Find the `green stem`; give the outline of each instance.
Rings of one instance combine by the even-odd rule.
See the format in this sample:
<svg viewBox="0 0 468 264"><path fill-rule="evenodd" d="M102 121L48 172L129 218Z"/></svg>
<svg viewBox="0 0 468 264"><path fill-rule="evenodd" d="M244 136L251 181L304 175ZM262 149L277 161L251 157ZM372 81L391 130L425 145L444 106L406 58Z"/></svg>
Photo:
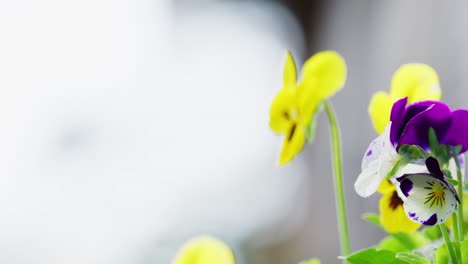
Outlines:
<svg viewBox="0 0 468 264"><path fill-rule="evenodd" d="M453 225L452 232L454 236L454 240L456 243L455 250L458 258L461 262L462 257L461 256L460 246L459 242L460 243L458 222L457 214L455 213L456 212L452 213L452 221Z"/></svg>
<svg viewBox="0 0 468 264"><path fill-rule="evenodd" d="M340 238L341 251L343 256L348 256L351 252L348 228L346 208L343 181L342 162L342 158L340 136L340 131L338 123L332 105L327 101L324 102L324 107L328 117L330 129L331 142L332 148L332 154L334 182L335 190L339 232Z"/></svg>
<svg viewBox="0 0 468 264"><path fill-rule="evenodd" d="M453 264L460 263L457 258L454 250L453 245L451 241L447 230L444 224L440 224L438 225L440 229L446 243Z"/></svg>
<svg viewBox="0 0 468 264"><path fill-rule="evenodd" d="M457 187L457 191L459 198L460 202L458 206L458 213L457 211L458 216L458 220L459 226L458 224L459 230L458 228L460 242L464 240L464 229L463 208L463 183L462 174L458 157L459 156L455 155L452 157L454 158L457 169L457 179L458 183Z"/></svg>

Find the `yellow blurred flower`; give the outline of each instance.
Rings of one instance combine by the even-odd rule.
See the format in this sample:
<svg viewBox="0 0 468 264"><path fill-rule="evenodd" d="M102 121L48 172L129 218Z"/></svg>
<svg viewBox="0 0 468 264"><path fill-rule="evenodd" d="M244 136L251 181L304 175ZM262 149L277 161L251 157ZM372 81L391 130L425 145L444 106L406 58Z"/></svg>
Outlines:
<svg viewBox="0 0 468 264"><path fill-rule="evenodd" d="M235 264L235 258L230 248L224 243L220 240L216 238L209 236L200 236L192 239L187 242L183 246L179 251L172 264Z"/></svg>
<svg viewBox="0 0 468 264"><path fill-rule="evenodd" d="M466 203L463 203L463 213L464 225L466 226L468 223L468 203L464 202ZM450 229L452 229L453 221L452 223L452 218L448 218L446 222L445 221L446 226ZM463 195L463 201L468 201L468 193L465 192ZM467 236L466 234L465 237Z"/></svg>
<svg viewBox="0 0 468 264"><path fill-rule="evenodd" d="M283 87L274 98L270 108L270 119L269 124L272 130L285 135L285 137L279 160L279 165L283 165L289 162L301 151L306 140L310 138L310 133L313 128L314 117L322 102L335 93L343 86L346 78L346 66L342 57L337 53L333 51L324 51L316 54L306 61L303 67L300 81L297 80L296 66L293 58L290 52L287 53L283 74Z"/></svg>
<svg viewBox="0 0 468 264"><path fill-rule="evenodd" d="M404 97L408 97L408 104L425 100L440 100L441 96L441 90L439 84L439 79L435 70L431 67L425 64L417 63L409 63L401 66L394 74L391 82L390 93L380 91L374 94L369 105L368 110L375 130L380 134L383 132L390 119L390 112L394 102Z"/></svg>
<svg viewBox="0 0 468 264"><path fill-rule="evenodd" d="M319 264L321 263L319 259L315 258L307 261L302 261L298 264Z"/></svg>
<svg viewBox="0 0 468 264"><path fill-rule="evenodd" d="M410 220L404 211L403 202L397 193L396 188L390 181L386 180L381 183L378 190L382 195L379 203L380 217L380 221L383 227L387 232L392 233L404 232L405 233L411 233L417 230L421 225Z"/></svg>

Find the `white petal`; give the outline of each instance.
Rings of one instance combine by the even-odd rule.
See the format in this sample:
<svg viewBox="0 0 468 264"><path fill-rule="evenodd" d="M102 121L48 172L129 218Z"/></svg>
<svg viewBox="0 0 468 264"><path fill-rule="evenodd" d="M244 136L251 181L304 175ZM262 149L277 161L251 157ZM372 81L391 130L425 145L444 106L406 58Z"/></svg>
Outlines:
<svg viewBox="0 0 468 264"><path fill-rule="evenodd" d="M405 174L412 174L425 173L429 173L429 172L425 164L423 164L409 163L402 168L396 173L395 177L399 177L404 175Z"/></svg>
<svg viewBox="0 0 468 264"><path fill-rule="evenodd" d="M455 161L452 157L449 161L449 169L451 173L453 178L456 179L457 177L457 169ZM465 174L465 158L464 154L463 154L458 155L458 156L460 167L462 174L462 178L464 182Z"/></svg>
<svg viewBox="0 0 468 264"><path fill-rule="evenodd" d="M378 159L382 159L382 155L387 156L392 156L397 154L393 146L390 141L390 131L391 123L386 127L384 132L372 141L366 151L362 161L361 168L364 169L373 161Z"/></svg>
<svg viewBox="0 0 468 264"><path fill-rule="evenodd" d="M399 197L404 201L406 201L407 197L402 193L399 187L399 182L395 179L402 176L406 174L428 173L430 173L425 165L419 164L409 163L399 170L396 174L391 180L392 183L397 186L396 190Z"/></svg>
<svg viewBox="0 0 468 264"><path fill-rule="evenodd" d="M414 250L414 253L425 257L428 259L432 259L434 258L434 254L439 247L446 242L443 240L445 239L441 238L440 239L430 242Z"/></svg>
<svg viewBox="0 0 468 264"><path fill-rule="evenodd" d="M362 171L358 177L354 185L355 190L360 196L364 197L368 197L377 191L378 188L385 175L380 175L379 170L380 160L374 160L364 169Z"/></svg>
<svg viewBox="0 0 468 264"><path fill-rule="evenodd" d="M366 151L362 160L361 167L362 171L363 170L369 166L371 162L378 160L382 153L382 150L385 144L385 142L383 136L382 138L383 134L372 141Z"/></svg>
<svg viewBox="0 0 468 264"><path fill-rule="evenodd" d="M363 197L367 197L376 192L381 182L393 167L399 156L389 139L390 127L390 123L386 128L384 133L373 140L366 151L362 161L361 167L362 171L355 183L355 189L358 194Z"/></svg>
<svg viewBox="0 0 468 264"><path fill-rule="evenodd" d="M379 173L384 175L384 177L388 174L393 167L400 156L399 155L390 141L390 130L391 122L386 128L384 133L382 134L383 138L383 145L380 157L379 156L380 164Z"/></svg>
<svg viewBox="0 0 468 264"><path fill-rule="evenodd" d="M435 223L431 224L437 224L445 222L457 208L457 200L447 184L433 177L428 176L426 175L416 174L407 177L406 179L412 182L412 187L408 193L408 197L404 202L403 206L406 213L410 219L421 224L427 224L426 222L434 215L436 216ZM444 198L443 200L430 199L432 190L430 186L438 186L443 188Z"/></svg>

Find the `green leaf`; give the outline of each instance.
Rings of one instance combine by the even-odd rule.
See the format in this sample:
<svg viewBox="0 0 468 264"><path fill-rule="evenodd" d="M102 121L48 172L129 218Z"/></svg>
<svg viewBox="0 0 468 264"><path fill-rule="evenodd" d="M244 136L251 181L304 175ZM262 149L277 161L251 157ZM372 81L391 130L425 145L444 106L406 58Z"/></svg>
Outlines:
<svg viewBox="0 0 468 264"><path fill-rule="evenodd" d="M302 261L298 264L320 264L320 260L316 258L306 261Z"/></svg>
<svg viewBox="0 0 468 264"><path fill-rule="evenodd" d="M438 160L441 165L444 164L448 163L449 160L452 156L451 152L452 153L457 150L457 147L450 146L446 145L441 145L438 140L437 136L433 127L429 128L429 132L428 136L430 149L432 153L433 156Z"/></svg>
<svg viewBox="0 0 468 264"><path fill-rule="evenodd" d="M463 216L465 224L467 221L468 223L468 192L464 192L463 195ZM468 230L468 229L465 229L465 231ZM466 234L468 234L467 232Z"/></svg>
<svg viewBox="0 0 468 264"><path fill-rule="evenodd" d="M452 175L451 171L447 168L441 168L441 170L446 178L451 178L449 179L453 178Z"/></svg>
<svg viewBox="0 0 468 264"><path fill-rule="evenodd" d="M409 163L416 160L421 159L425 159L430 156L420 147L415 145L400 145L398 151L400 155L400 157L386 176L386 180L391 178L402 168Z"/></svg>
<svg viewBox="0 0 468 264"><path fill-rule="evenodd" d="M460 246L461 255L463 262L463 264L464 264L468 263L468 240L466 240L462 242L461 241Z"/></svg>
<svg viewBox="0 0 468 264"><path fill-rule="evenodd" d="M453 186L457 186L458 184L458 180L456 180L452 178L447 178L445 179L453 185Z"/></svg>
<svg viewBox="0 0 468 264"><path fill-rule="evenodd" d="M416 145L400 145L398 151L400 155L405 156L410 160L422 159L426 159L429 155L420 147Z"/></svg>
<svg viewBox="0 0 468 264"><path fill-rule="evenodd" d="M434 264L448 264L449 262L450 257L449 254L446 244L445 243L439 247L434 254Z"/></svg>
<svg viewBox="0 0 468 264"><path fill-rule="evenodd" d="M429 260L426 258L422 256L418 255L414 253L409 253L401 252L396 254L396 258L406 261L407 263L414 264L431 264Z"/></svg>
<svg viewBox="0 0 468 264"><path fill-rule="evenodd" d="M425 227L422 231L426 238L432 241L440 239L442 236L440 232L440 228L436 225L428 227L430 226Z"/></svg>
<svg viewBox="0 0 468 264"><path fill-rule="evenodd" d="M383 239L376 247L379 250L387 250L395 253L400 252L408 252L412 250L410 249L409 249L397 239L394 236L390 235Z"/></svg>
<svg viewBox="0 0 468 264"><path fill-rule="evenodd" d="M434 257L434 263L437 264L448 264L450 259L450 255L447 248L446 244L445 243L439 247L436 251ZM468 240L466 240L460 243L460 249L461 255L463 262L461 263L466 264L468 263ZM455 248L457 246L457 242L453 242Z"/></svg>
<svg viewBox="0 0 468 264"><path fill-rule="evenodd" d="M396 173L402 168L406 165L411 162L411 158L410 160L407 156L401 156L398 160L394 165L391 170L387 173L386 178L387 180L390 179L395 176Z"/></svg>
<svg viewBox="0 0 468 264"><path fill-rule="evenodd" d="M386 250L391 251L395 253L402 252L409 252L424 245L431 241L427 237L420 232L415 232L411 234L403 233L396 233L389 236L382 240L377 247L377 249L382 250Z"/></svg>
<svg viewBox="0 0 468 264"><path fill-rule="evenodd" d="M450 154L455 157L461 152L462 146L463 145L459 145L455 146L451 146L450 150Z"/></svg>
<svg viewBox="0 0 468 264"><path fill-rule="evenodd" d="M382 228L384 228L383 227L380 221L380 216L378 214L372 213L364 213L361 217L362 219L374 224L379 227Z"/></svg>
<svg viewBox="0 0 468 264"><path fill-rule="evenodd" d="M395 257L395 253L387 250L377 250L374 248L365 249L357 252L347 257L346 259L349 264L377 264L375 263L382 264L407 264L408 262L402 260Z"/></svg>
<svg viewBox="0 0 468 264"><path fill-rule="evenodd" d="M428 135L429 145L432 150L433 150L439 147L439 142L435 131L431 126L429 129Z"/></svg>

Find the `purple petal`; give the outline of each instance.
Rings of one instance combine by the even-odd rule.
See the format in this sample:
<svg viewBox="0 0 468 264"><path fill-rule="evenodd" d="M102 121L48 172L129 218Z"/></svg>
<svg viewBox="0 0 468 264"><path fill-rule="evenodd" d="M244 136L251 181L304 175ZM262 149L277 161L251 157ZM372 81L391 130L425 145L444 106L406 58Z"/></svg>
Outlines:
<svg viewBox="0 0 468 264"><path fill-rule="evenodd" d="M409 105L406 109L405 111L404 118L402 122L403 125L406 125L410 119L411 119L417 115L418 114L426 110L437 102L435 101L420 101Z"/></svg>
<svg viewBox="0 0 468 264"><path fill-rule="evenodd" d="M407 97L405 97L395 102L392 107L390 119L391 123L390 138L390 142L395 146L397 142L400 133L400 129L403 128L402 122L404 117L406 105L407 103Z"/></svg>
<svg viewBox="0 0 468 264"><path fill-rule="evenodd" d="M432 106L433 104L434 106L435 101L421 101L409 105L405 110L404 117L402 121L400 130L398 135L398 139L401 135L405 127L410 120L420 113L426 110Z"/></svg>
<svg viewBox="0 0 468 264"><path fill-rule="evenodd" d="M445 182L444 175L440 168L438 161L433 157L428 157L425 162L426 166L431 174L435 176L440 180Z"/></svg>
<svg viewBox="0 0 468 264"><path fill-rule="evenodd" d="M428 139L429 128L432 127L435 131L439 139L443 139L446 134L451 123L451 112L449 108L446 104L438 102L432 102L432 105L425 110L417 114L411 119L408 122L404 128L399 139L398 140L398 144L402 144L417 145L424 149L428 149L429 144Z"/></svg>
<svg viewBox="0 0 468 264"><path fill-rule="evenodd" d="M409 193L413 187L413 183L409 179L405 179L400 182L400 186L399 187L402 193L407 197L409 196Z"/></svg>
<svg viewBox="0 0 468 264"><path fill-rule="evenodd" d="M424 225L432 226L436 224L437 222L437 215L435 214L433 214L430 218L423 222L421 223Z"/></svg>
<svg viewBox="0 0 468 264"><path fill-rule="evenodd" d="M416 175L423 176L430 178L433 178L444 183L449 189L453 194L458 202L460 203L460 201L457 192L452 184L449 182L444 178L440 179L439 177L429 173L416 173L412 174L405 174L395 179L400 183L398 189L399 187L401 191L407 198L409 194L413 187L413 182L408 177Z"/></svg>
<svg viewBox="0 0 468 264"><path fill-rule="evenodd" d="M450 190L454 195L457 201L460 202L459 198L455 189L453 185L447 181L444 177L444 175L440 168L440 167L438 162L436 158L430 157L426 159L426 166L433 177L436 178L445 183Z"/></svg>
<svg viewBox="0 0 468 264"><path fill-rule="evenodd" d="M461 153L465 152L468 148L468 110L461 109L453 112L452 115L452 120L450 128L441 141L442 144L452 145L453 146L462 145Z"/></svg>

